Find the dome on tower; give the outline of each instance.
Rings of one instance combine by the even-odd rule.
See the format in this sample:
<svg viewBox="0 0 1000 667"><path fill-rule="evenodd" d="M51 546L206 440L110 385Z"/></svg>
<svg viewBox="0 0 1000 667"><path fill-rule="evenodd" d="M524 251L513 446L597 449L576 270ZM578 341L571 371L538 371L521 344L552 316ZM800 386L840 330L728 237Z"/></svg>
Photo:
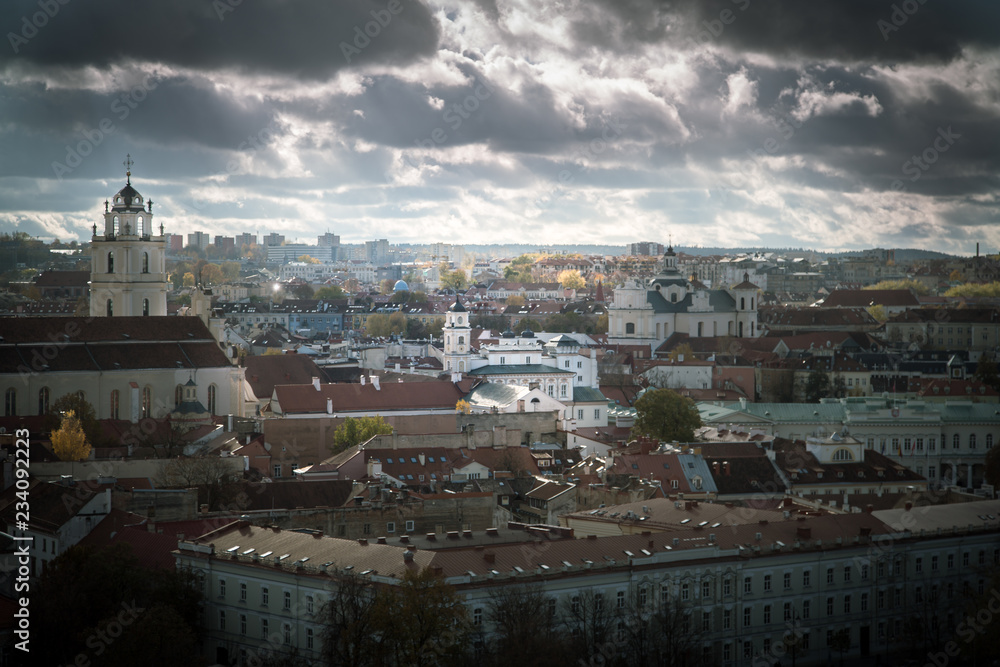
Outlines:
<svg viewBox="0 0 1000 667"><path fill-rule="evenodd" d="M113 198L113 210L117 212L132 210L139 211L143 209L143 196L128 183L125 187L120 190Z"/></svg>
<svg viewBox="0 0 1000 667"><path fill-rule="evenodd" d="M530 328L526 328L528 329L523 330L520 337L523 338L535 338L535 335Z"/></svg>
<svg viewBox="0 0 1000 667"><path fill-rule="evenodd" d="M396 281L393 287L393 292L409 291L408 285L405 281L400 279Z"/></svg>
<svg viewBox="0 0 1000 667"><path fill-rule="evenodd" d="M455 301L449 308L449 312L467 312L465 307L460 301L457 295Z"/></svg>
<svg viewBox="0 0 1000 667"><path fill-rule="evenodd" d="M515 333L512 329L508 328L508 329L504 331L501 335L502 338L516 338L516 334Z"/></svg>

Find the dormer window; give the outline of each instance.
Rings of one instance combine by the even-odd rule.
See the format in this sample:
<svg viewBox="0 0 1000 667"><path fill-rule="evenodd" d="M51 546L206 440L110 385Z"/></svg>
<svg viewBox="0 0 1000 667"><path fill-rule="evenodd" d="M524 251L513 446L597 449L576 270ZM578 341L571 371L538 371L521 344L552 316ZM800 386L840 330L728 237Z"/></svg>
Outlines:
<svg viewBox="0 0 1000 667"><path fill-rule="evenodd" d="M671 292L670 296L670 300L673 304L677 302L677 293L675 292Z"/></svg>

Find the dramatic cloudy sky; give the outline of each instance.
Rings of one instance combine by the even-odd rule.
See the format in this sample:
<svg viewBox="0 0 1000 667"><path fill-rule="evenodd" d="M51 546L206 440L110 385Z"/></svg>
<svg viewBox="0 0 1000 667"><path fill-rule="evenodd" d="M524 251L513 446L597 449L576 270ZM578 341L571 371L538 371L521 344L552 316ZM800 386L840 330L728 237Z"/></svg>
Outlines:
<svg viewBox="0 0 1000 667"><path fill-rule="evenodd" d="M0 23L0 231L19 229L41 237L87 238L107 198L123 185L126 152L135 160L133 184L150 199L169 232L277 232L309 241L328 229L344 241L602 243L673 239L681 245L761 245L848 249L879 245L971 252L977 240L992 252L1000 246L998 179L1000 148L1000 3L991 1L763 0L476 0L444 2L361 0L3 0Z"/></svg>

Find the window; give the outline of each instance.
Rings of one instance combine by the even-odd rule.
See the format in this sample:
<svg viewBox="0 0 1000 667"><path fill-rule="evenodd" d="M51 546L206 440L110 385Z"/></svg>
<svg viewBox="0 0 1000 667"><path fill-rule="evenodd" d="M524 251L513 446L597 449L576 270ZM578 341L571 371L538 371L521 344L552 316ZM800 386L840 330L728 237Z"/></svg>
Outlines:
<svg viewBox="0 0 1000 667"><path fill-rule="evenodd" d="M109 298L106 302L106 317L113 317L113 300Z"/></svg>
<svg viewBox="0 0 1000 667"><path fill-rule="evenodd" d="M625 595L624 591L617 591L617 608L622 610L625 606Z"/></svg>
<svg viewBox="0 0 1000 667"><path fill-rule="evenodd" d="M843 602L843 613L847 614L851 613L851 595L845 595Z"/></svg>
<svg viewBox="0 0 1000 667"><path fill-rule="evenodd" d="M284 591L284 604L283 606L284 610L291 610L291 595L290 591Z"/></svg>
<svg viewBox="0 0 1000 667"><path fill-rule="evenodd" d="M240 583L240 602L246 602L247 598L247 583Z"/></svg>
<svg viewBox="0 0 1000 667"><path fill-rule="evenodd" d="M577 594L571 597L571 610L574 615L578 615L580 611L580 598ZM646 603L646 599L645 597L646 591L643 587L639 592L640 607L644 607Z"/></svg>
<svg viewBox="0 0 1000 667"><path fill-rule="evenodd" d="M287 624L283 624L283 642L286 646L291 644L291 628L290 624L285 623Z"/></svg>
<svg viewBox="0 0 1000 667"><path fill-rule="evenodd" d="M412 520L407 520L405 524L405 528L408 534L409 533L415 530L415 522Z"/></svg>
<svg viewBox="0 0 1000 667"><path fill-rule="evenodd" d="M833 584L834 582L834 569L832 568L828 568L827 571L826 575L827 573L826 581L827 579L827 584Z"/></svg>
<svg viewBox="0 0 1000 667"><path fill-rule="evenodd" d="M147 386L142 390L142 399L141 412L142 418L147 418L151 417L151 408L152 404L151 393L151 387Z"/></svg>
<svg viewBox="0 0 1000 667"><path fill-rule="evenodd" d="M802 583L803 587L809 587L811 584L811 572L812 571L808 570L803 571Z"/></svg>
<svg viewBox="0 0 1000 667"><path fill-rule="evenodd" d="M869 576L869 565L865 564L861 566L861 579L864 580L868 580Z"/></svg>
<svg viewBox="0 0 1000 667"><path fill-rule="evenodd" d="M50 391L48 387L43 387L39 390L38 399L38 415L45 415L49 410Z"/></svg>
<svg viewBox="0 0 1000 667"><path fill-rule="evenodd" d="M107 273L114 273L114 252L108 252L107 257Z"/></svg>
<svg viewBox="0 0 1000 667"><path fill-rule="evenodd" d="M473 612L473 626L481 626L483 619L483 608L476 608Z"/></svg>
<svg viewBox="0 0 1000 667"><path fill-rule="evenodd" d="M702 592L701 594L702 598L707 598L711 597L711 585L709 581L703 581L702 584Z"/></svg>
<svg viewBox="0 0 1000 667"><path fill-rule="evenodd" d="M959 449L960 445L960 438L959 434L954 434L953 439L953 449Z"/></svg>
<svg viewBox="0 0 1000 667"><path fill-rule="evenodd" d="M182 387L179 383L175 388L175 407L179 406L182 401L183 395L183 391Z"/></svg>
<svg viewBox="0 0 1000 667"><path fill-rule="evenodd" d="M792 585L791 582L791 573L784 573L783 578L783 586L784 590L790 590Z"/></svg>
<svg viewBox="0 0 1000 667"><path fill-rule="evenodd" d="M547 604L548 614L550 618L554 618L556 614L556 598L547 598Z"/></svg>
<svg viewBox="0 0 1000 667"><path fill-rule="evenodd" d="M578 409L578 412L577 417L579 420L583 420L584 416L584 410L582 409Z"/></svg>
<svg viewBox="0 0 1000 667"><path fill-rule="evenodd" d="M685 583L681 585L681 599L685 601L689 600L690 597L689 584Z"/></svg>
<svg viewBox="0 0 1000 667"><path fill-rule="evenodd" d="M219 626L220 630L226 630L226 613L224 610L220 610L219 615Z"/></svg>
<svg viewBox="0 0 1000 667"><path fill-rule="evenodd" d="M811 607L810 600L804 600L802 603L802 619L809 619L810 615Z"/></svg>
<svg viewBox="0 0 1000 667"><path fill-rule="evenodd" d="M977 439L976 434L973 433L969 435L969 448L972 449L976 449L977 447Z"/></svg>
<svg viewBox="0 0 1000 667"><path fill-rule="evenodd" d="M306 609L307 613L312 614L314 613L314 597L311 595L306 595Z"/></svg>
<svg viewBox="0 0 1000 667"><path fill-rule="evenodd" d="M306 628L306 645L307 649L314 649L314 632L312 628Z"/></svg>
<svg viewBox="0 0 1000 667"><path fill-rule="evenodd" d="M923 570L923 561L921 557L917 557L915 560L915 571L920 574Z"/></svg>
<svg viewBox="0 0 1000 667"><path fill-rule="evenodd" d="M727 630L731 629L732 623L732 609L723 609L723 629Z"/></svg>
<svg viewBox="0 0 1000 667"><path fill-rule="evenodd" d="M744 594L752 594L752 576L748 576L744 578Z"/></svg>
<svg viewBox="0 0 1000 667"><path fill-rule="evenodd" d="M753 656L753 644L752 640L745 640L743 643L743 655L744 659L751 659Z"/></svg>
<svg viewBox="0 0 1000 667"><path fill-rule="evenodd" d="M970 555L968 551L967 551L963 553L963 561L962 563L963 567L968 567L970 563Z"/></svg>
<svg viewBox="0 0 1000 667"><path fill-rule="evenodd" d="M119 419L120 407L120 391L116 389L111 391L110 402L110 419Z"/></svg>
<svg viewBox="0 0 1000 667"><path fill-rule="evenodd" d="M368 535L372 534L371 533L371 524L369 523L364 523L362 529L363 527L363 534ZM410 479L412 479L412 476L410 476Z"/></svg>
<svg viewBox="0 0 1000 667"><path fill-rule="evenodd" d="M947 557L947 568L949 569L953 569L954 567L955 557L954 559L954 554L948 554Z"/></svg>
<svg viewBox="0 0 1000 667"><path fill-rule="evenodd" d="M282 470L281 464L274 464L273 467L273 475L276 479L281 477L281 468Z"/></svg>
<svg viewBox="0 0 1000 667"><path fill-rule="evenodd" d="M771 605L764 605L763 622L767 624L771 623Z"/></svg>
<svg viewBox="0 0 1000 667"><path fill-rule="evenodd" d="M267 618L261 618L261 637L265 639L268 638L269 630L269 622Z"/></svg>
<svg viewBox="0 0 1000 667"><path fill-rule="evenodd" d="M387 522L386 527L386 532L389 533L394 533L395 531L395 523L393 522Z"/></svg>
<svg viewBox="0 0 1000 667"><path fill-rule="evenodd" d="M244 637L247 633L247 618L246 614L240 614L240 635Z"/></svg>
<svg viewBox="0 0 1000 667"><path fill-rule="evenodd" d="M143 299L142 304L142 315L145 316L149 316L149 299Z"/></svg>
<svg viewBox="0 0 1000 667"><path fill-rule="evenodd" d="M267 607L269 602L269 590L266 586L261 588L261 605Z"/></svg>
<svg viewBox="0 0 1000 667"><path fill-rule="evenodd" d="M827 616L832 616L834 612L834 597L827 597L826 604L826 612Z"/></svg>
<svg viewBox="0 0 1000 667"><path fill-rule="evenodd" d="M993 434L991 433L987 433L985 437L985 445L986 449L991 449L993 445Z"/></svg>
<svg viewBox="0 0 1000 667"><path fill-rule="evenodd" d="M723 596L730 596L732 593L731 588L732 580L727 577L723 582Z"/></svg>
<svg viewBox="0 0 1000 667"><path fill-rule="evenodd" d="M771 590L771 586L772 578L770 574L764 576L763 585L764 591L767 592Z"/></svg>
<svg viewBox="0 0 1000 667"><path fill-rule="evenodd" d="M149 273L149 256L148 252L143 252L142 261L142 273Z"/></svg>
<svg viewBox="0 0 1000 667"><path fill-rule="evenodd" d="M750 627L752 622L752 611L750 607L745 607L743 611L743 627Z"/></svg>
<svg viewBox="0 0 1000 667"><path fill-rule="evenodd" d="M843 578L844 582L851 582L851 565L846 565L843 570Z"/></svg>
<svg viewBox="0 0 1000 667"><path fill-rule="evenodd" d="M221 578L220 577L219 582L219 598L225 598L226 594L226 580Z"/></svg>
<svg viewBox="0 0 1000 667"><path fill-rule="evenodd" d="M783 604L783 620L787 622L792 620L792 608L791 603L787 602Z"/></svg>
<svg viewBox="0 0 1000 667"><path fill-rule="evenodd" d="M630 322L625 324L625 333L628 334L634 334L635 332L635 324Z"/></svg>
<svg viewBox="0 0 1000 667"><path fill-rule="evenodd" d="M215 384L210 384L208 388L208 403L207 407L210 414L215 416L216 412L216 399L217 389Z"/></svg>

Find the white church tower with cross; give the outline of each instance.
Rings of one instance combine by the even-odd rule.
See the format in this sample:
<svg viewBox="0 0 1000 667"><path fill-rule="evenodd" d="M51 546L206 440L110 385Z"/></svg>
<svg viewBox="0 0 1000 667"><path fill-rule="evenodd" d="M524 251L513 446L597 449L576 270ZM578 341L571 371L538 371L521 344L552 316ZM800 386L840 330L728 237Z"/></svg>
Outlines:
<svg viewBox="0 0 1000 667"><path fill-rule="evenodd" d="M127 183L113 198L112 202L105 201L103 231L94 224L91 247L90 316L166 316L167 279L165 268L166 243L162 223L155 231L153 224L153 201L145 199L130 183L132 161L129 154L125 162Z"/></svg>

